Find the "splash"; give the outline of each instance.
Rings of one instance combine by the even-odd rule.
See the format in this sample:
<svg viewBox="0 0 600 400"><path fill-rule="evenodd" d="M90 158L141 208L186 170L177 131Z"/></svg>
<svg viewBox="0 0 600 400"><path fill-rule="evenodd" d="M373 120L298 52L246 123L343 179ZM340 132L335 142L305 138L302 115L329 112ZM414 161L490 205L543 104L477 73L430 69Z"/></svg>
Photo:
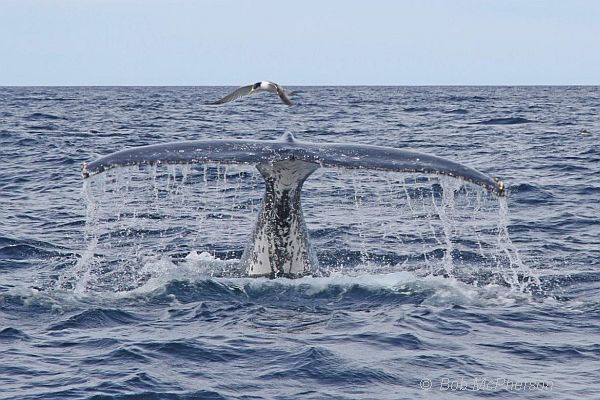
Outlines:
<svg viewBox="0 0 600 400"><path fill-rule="evenodd" d="M374 173L370 171L321 168L305 184L302 200L311 240L318 254L320 267L314 276L364 276L409 271L417 276L439 276L455 279L476 286L501 284L523 293L538 280L524 262L509 236L509 215L507 201L488 194L478 188L449 177L417 177L397 172ZM80 293L88 291L133 291L149 285L160 285L184 272L190 277L243 277L244 273L237 264L252 230L262 197L264 183L252 165L158 165L117 169L85 181L83 191L86 208L85 242L76 264L59 278L58 286Z"/></svg>

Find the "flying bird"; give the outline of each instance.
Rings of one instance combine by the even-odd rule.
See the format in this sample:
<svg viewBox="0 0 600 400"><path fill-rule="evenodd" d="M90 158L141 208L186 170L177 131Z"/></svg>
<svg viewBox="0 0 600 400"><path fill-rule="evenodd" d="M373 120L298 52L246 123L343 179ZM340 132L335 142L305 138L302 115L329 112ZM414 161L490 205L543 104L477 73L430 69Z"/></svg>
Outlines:
<svg viewBox="0 0 600 400"><path fill-rule="evenodd" d="M237 89L231 93L221 99L211 103L208 103L214 105L223 104L237 99L244 96L253 94L265 91L275 93L277 93L280 98L287 106L293 105L288 97L288 96L283 87L273 82L267 81L262 81L251 85L243 86Z"/></svg>

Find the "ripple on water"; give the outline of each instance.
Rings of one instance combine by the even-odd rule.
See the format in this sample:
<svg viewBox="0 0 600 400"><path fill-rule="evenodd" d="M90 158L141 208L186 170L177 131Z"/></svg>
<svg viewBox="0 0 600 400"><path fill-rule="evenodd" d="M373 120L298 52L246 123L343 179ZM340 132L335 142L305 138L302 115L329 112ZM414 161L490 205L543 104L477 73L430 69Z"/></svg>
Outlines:
<svg viewBox="0 0 600 400"><path fill-rule="evenodd" d="M24 332L16 328L10 327L8 327L1 330L0 331L0 342L26 340L27 340L31 338Z"/></svg>
<svg viewBox="0 0 600 400"><path fill-rule="evenodd" d="M475 123L481 125L513 125L518 124L533 123L534 121L525 118L519 117L504 117L502 118L492 118L480 121Z"/></svg>
<svg viewBox="0 0 600 400"><path fill-rule="evenodd" d="M139 324L143 318L131 312L115 309L105 309L97 308L86 310L69 317L65 320L50 325L47 330L54 331L58 331L68 329L93 329L123 325Z"/></svg>
<svg viewBox="0 0 600 400"><path fill-rule="evenodd" d="M553 392L460 392L459 398L596 398L599 346L600 285L597 201L600 185L600 148L597 144L599 88L449 88L303 88L294 108L282 107L268 95L248 98L223 108L198 106L226 89L178 88L0 88L0 233L0 396L15 399L117 399L276 398L331 399L448 397L449 392L421 391L419 379L441 377L533 378L555 380ZM420 239L412 229L401 241L392 234L368 238L344 227L374 214L374 222L397 220L401 227L410 227L411 210L383 215L348 208L338 229L326 223L314 223L314 241L324 243L323 261L349 258L348 274L275 281L210 275L215 269L170 262L148 269L152 282L118 294L115 285L130 278L119 269L108 269L117 279L104 286L77 291L54 284L66 270L85 281L85 271L73 267L84 256L93 264L99 253L81 243L86 232L79 164L127 147L169 141L232 137L273 139L289 128L303 141L364 143L408 148L447 156L512 181L507 227L527 266L542 273L543 291L532 294L490 278L495 270L478 257L477 237L465 237L462 224L450 227L454 267L474 267L478 274L430 276L433 269L418 268L445 255L445 231L435 236L432 248L413 250ZM118 222L134 221L132 228L151 244L164 241L169 253L182 258L190 251L205 251L196 240L194 249L180 248L191 236L177 222L160 233L153 228L166 219L141 209L123 210L124 192L108 192L108 207ZM218 242L216 257L231 249L224 245L240 228L235 220L215 230L192 218L193 232L207 233ZM330 203L339 211L342 194L331 189L332 180L322 179L314 189L318 196L310 213ZM400 200L387 182L377 182L372 174L361 189L373 188L374 199L384 205ZM122 243L121 228L98 233L118 252L132 249ZM192 196L183 207L200 208L209 206L202 196ZM126 265L148 267L133 249ZM362 256L362 244L379 252L366 262ZM427 180L418 177L405 188L411 194ZM228 195L215 198L216 209L234 200ZM437 222L436 216L417 214L413 221ZM242 185L234 190L237 201L248 198ZM497 235L491 223L476 232ZM213 258L211 262L228 271L234 267ZM351 184L340 190L351 197L357 194ZM206 183L189 175L195 188ZM165 215L175 218L175 209L165 207ZM429 191L419 201L437 194ZM121 174L128 185L136 182ZM138 226L142 219L152 228Z"/></svg>
<svg viewBox="0 0 600 400"><path fill-rule="evenodd" d="M24 117L24 119L29 121L48 120L66 120L67 118L60 116L52 114L38 112L34 112Z"/></svg>

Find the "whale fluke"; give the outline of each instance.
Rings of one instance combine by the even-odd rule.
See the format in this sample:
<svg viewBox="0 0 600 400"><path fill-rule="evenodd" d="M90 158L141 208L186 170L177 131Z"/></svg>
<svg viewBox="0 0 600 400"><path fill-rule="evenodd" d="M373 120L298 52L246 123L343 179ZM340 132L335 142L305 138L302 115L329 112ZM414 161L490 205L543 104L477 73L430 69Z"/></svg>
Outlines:
<svg viewBox="0 0 600 400"><path fill-rule="evenodd" d="M342 167L350 169L365 169L445 175L461 179L480 186L500 196L506 193L502 182L465 165L439 157L418 152L388 147L357 144L329 143L314 143L298 141L289 133L285 133L279 140L263 141L257 140L227 139L186 141L144 146L128 149L114 153L82 166L82 173L85 178L116 167L151 164L223 163L228 164L245 164L271 162L291 159L310 162L326 167Z"/></svg>
<svg viewBox="0 0 600 400"><path fill-rule="evenodd" d="M321 166L445 175L461 179L480 186L499 196L505 196L505 187L501 181L462 164L439 157L407 150L378 146L336 143L326 143L320 144L298 141L287 132L278 140L269 141L249 140L201 140L152 145L133 148L117 152L82 166L83 177L87 178L114 168L134 165L157 164L218 163L233 164L255 164L267 184L262 206L251 240L246 247L241 261L249 276L294 277L310 274L317 266L316 256L311 248L301 208L301 191L304 181Z"/></svg>

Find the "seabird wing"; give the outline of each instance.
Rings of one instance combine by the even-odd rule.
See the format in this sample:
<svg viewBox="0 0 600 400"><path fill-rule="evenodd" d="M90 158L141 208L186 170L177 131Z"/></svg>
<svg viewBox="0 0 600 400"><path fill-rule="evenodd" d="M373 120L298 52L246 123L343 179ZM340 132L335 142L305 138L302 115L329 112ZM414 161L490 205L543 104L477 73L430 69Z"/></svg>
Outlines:
<svg viewBox="0 0 600 400"><path fill-rule="evenodd" d="M246 85L248 86L243 86L237 89L231 93L220 99L214 102L208 103L212 105L217 105L226 103L237 99L246 95L248 95L252 93L254 85Z"/></svg>
<svg viewBox="0 0 600 400"><path fill-rule="evenodd" d="M292 104L286 93L284 89L278 85L276 87L277 89L277 93L282 101L287 105L289 106L292 105Z"/></svg>

